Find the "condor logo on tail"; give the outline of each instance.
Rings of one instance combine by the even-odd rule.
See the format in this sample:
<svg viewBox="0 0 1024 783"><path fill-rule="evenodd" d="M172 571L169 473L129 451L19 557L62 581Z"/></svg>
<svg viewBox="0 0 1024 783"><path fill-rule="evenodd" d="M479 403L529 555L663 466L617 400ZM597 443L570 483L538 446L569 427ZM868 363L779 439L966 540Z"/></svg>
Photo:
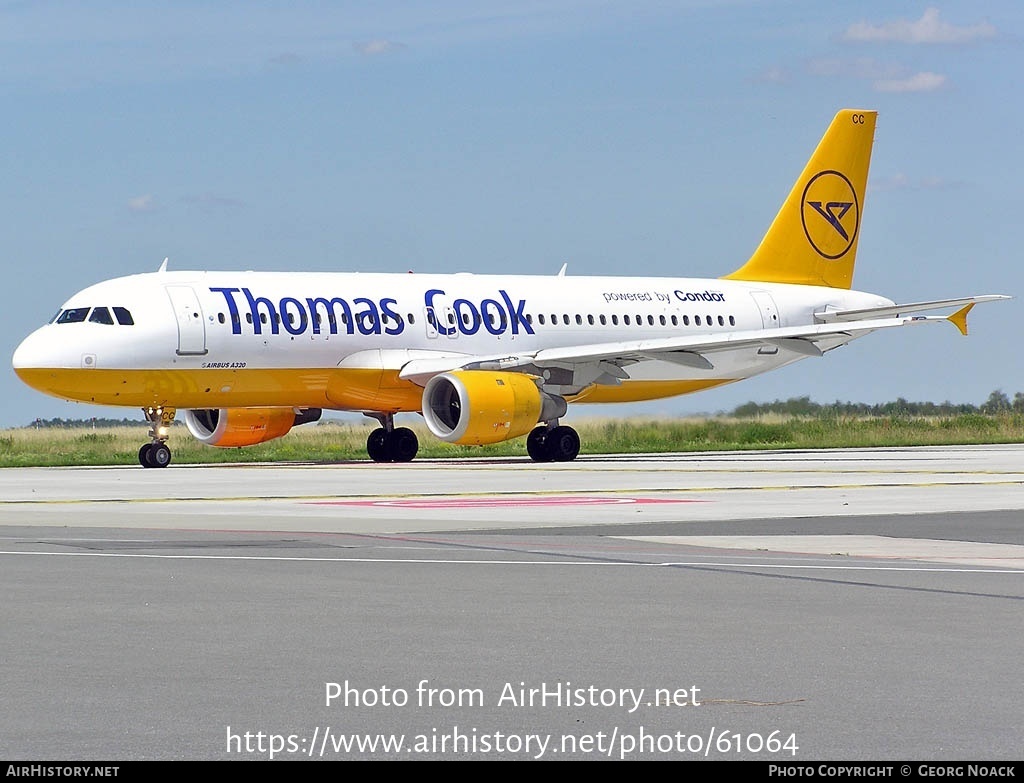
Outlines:
<svg viewBox="0 0 1024 783"><path fill-rule="evenodd" d="M810 179L804 191L802 201L802 219L805 235L816 252L825 258L835 260L846 254L854 243L859 226L859 207L855 190L847 177L836 170L821 171Z"/></svg>

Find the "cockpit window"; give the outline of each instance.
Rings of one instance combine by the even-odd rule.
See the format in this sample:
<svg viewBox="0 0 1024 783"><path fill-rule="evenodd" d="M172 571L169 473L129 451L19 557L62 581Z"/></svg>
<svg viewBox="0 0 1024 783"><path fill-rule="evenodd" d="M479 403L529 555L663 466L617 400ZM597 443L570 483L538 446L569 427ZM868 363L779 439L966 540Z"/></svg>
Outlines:
<svg viewBox="0 0 1024 783"><path fill-rule="evenodd" d="M85 322L90 308L73 308L65 310L61 313L57 320L58 324Z"/></svg>
<svg viewBox="0 0 1024 783"><path fill-rule="evenodd" d="M58 310L48 322L50 324L51 324L55 323L62 312L62 310Z"/></svg>
<svg viewBox="0 0 1024 783"><path fill-rule="evenodd" d="M113 307L113 312L119 325L134 325L134 321L130 313L126 308L120 307Z"/></svg>
<svg viewBox="0 0 1024 783"><path fill-rule="evenodd" d="M107 307L97 307L92 310L89 320L90 322L108 325L113 325L113 320Z"/></svg>

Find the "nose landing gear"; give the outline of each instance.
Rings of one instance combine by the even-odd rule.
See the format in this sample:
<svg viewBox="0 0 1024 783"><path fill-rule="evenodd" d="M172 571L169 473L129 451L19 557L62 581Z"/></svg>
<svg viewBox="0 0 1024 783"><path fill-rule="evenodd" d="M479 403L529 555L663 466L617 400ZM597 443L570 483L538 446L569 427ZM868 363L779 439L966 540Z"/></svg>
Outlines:
<svg viewBox="0 0 1024 783"><path fill-rule="evenodd" d="M144 408L143 412L150 425L149 435L152 441L143 445L139 450L138 456L139 462L144 468L162 468L170 464L172 455L170 449L166 444L169 434L169 429L176 412L174 408L155 407L157 408Z"/></svg>

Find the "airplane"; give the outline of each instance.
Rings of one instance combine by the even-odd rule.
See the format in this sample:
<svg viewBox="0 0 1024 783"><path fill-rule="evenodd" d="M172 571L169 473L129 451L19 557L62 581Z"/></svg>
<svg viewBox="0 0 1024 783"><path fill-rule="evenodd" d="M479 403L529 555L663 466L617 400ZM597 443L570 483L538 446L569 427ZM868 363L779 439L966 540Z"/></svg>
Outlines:
<svg viewBox="0 0 1024 783"><path fill-rule="evenodd" d="M414 431L394 425L396 413L420 413L432 435L449 443L482 445L526 436L526 452L536 462L572 461L581 450L578 432L560 422L570 403L636 402L690 393L743 379L830 351L878 329L948 321L966 336L968 311L976 304L1010 297L986 295L899 304L879 295L851 290L877 112L846 108L837 113L753 255L735 271L720 278L586 277L519 275L168 271L166 259L157 272L117 278L88 287L65 302L51 321L28 336L12 355L15 372L30 387L66 400L142 408L151 430L138 455L143 467L166 467L171 461L169 426L180 408L190 433L205 445L244 447L286 435L292 427L319 420L323 409L360 412L380 422L367 439L367 456L381 463L411 462L419 448ZM949 315L915 315L944 309Z"/></svg>

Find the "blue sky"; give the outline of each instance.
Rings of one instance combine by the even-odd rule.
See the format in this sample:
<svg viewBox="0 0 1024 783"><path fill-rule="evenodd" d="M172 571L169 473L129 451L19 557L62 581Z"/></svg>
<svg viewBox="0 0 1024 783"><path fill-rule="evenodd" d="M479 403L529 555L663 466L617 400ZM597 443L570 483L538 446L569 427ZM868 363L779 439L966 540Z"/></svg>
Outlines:
<svg viewBox="0 0 1024 783"><path fill-rule="evenodd" d="M981 293L1024 294L1017 234L1021 221L1020 173L1024 170L1022 96L1024 5L1014 2L968 3L638 2L227 2L211 3L0 2L0 98L4 117L0 183L7 304L0 312L6 355L75 291L103 279L154 269L168 256L171 268L284 270L554 273L567 261L570 275L629 274L714 277L730 272L749 257L837 108L858 107L880 110L854 286L904 302ZM1024 370L1012 343L1021 324L1021 299L977 307L968 339L940 326L871 335L829 355L724 389L628 408L580 407L582 413L682 413L728 409L742 402L808 395L817 401L910 399L980 403L993 390L1024 391ZM123 414L48 398L21 385L9 365L0 382L0 427L18 426L40 418Z"/></svg>

